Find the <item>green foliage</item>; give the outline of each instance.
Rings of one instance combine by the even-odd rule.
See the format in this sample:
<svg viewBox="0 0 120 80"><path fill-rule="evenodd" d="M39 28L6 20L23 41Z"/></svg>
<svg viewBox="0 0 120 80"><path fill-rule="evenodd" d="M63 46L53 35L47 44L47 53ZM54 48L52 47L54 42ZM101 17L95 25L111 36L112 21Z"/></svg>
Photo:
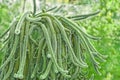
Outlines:
<svg viewBox="0 0 120 80"><path fill-rule="evenodd" d="M1 3L0 4L0 27L1 25L0 30L0 35L3 30L4 32L4 29L8 27L10 21L10 17L9 14L10 16L9 10L7 6Z"/></svg>
<svg viewBox="0 0 120 80"><path fill-rule="evenodd" d="M108 57L106 62L102 64L101 73L102 71L102 76L99 76L95 74L95 80L118 80L120 79L120 75L119 72L120 72L119 68L120 60L119 61L120 55L120 46L119 48L120 42L120 19L119 10L120 10L119 8L120 4L119 0L113 0L109 1L105 0L102 3L102 5L105 4L103 5L105 6L100 6L101 10L101 13L97 16L91 19L89 19L86 21L84 21L80 22L82 26L86 26L85 27L89 33L95 35L93 36L97 36L101 37L101 40L94 42L94 44L98 51L103 54L108 54L109 57ZM93 72L92 68L90 73ZM115 5L115 6L112 5L116 4Z"/></svg>

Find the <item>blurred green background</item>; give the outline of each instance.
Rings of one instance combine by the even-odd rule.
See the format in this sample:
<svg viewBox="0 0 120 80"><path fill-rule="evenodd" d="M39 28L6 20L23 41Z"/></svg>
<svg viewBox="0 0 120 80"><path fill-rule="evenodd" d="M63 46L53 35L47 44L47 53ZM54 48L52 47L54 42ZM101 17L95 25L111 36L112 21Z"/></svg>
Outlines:
<svg viewBox="0 0 120 80"><path fill-rule="evenodd" d="M89 73L88 76L92 76L91 75L93 72L95 76L95 79L93 80L120 80L120 0L64 0L62 3L62 0L58 0L58 3L73 4L78 5L82 5L82 9L81 12L85 13L89 13L90 10L95 11L100 10L100 13L97 15L93 17L80 21L78 21L79 24L85 28L88 33L95 36L101 37L101 39L97 41L93 41L93 43L97 50L102 54L108 55L108 57L106 60L106 62L101 62L101 67L100 71L102 74L101 76L97 74L96 73L93 69L94 68L89 68L91 69L87 72ZM32 10L31 6L32 0L29 3L29 0L0 0L0 35L7 29L14 17L18 16L16 15L21 15L23 9L24 10ZM47 0L48 2L52 2L54 5L54 1L56 2L56 0ZM1 52L0 54L0 63L3 56ZM1 44L0 42L0 49L3 45L2 42ZM88 7L86 9L86 6L90 6ZM37 0L40 1L42 0ZM38 6L39 8L39 3ZM25 7L26 5L26 9Z"/></svg>

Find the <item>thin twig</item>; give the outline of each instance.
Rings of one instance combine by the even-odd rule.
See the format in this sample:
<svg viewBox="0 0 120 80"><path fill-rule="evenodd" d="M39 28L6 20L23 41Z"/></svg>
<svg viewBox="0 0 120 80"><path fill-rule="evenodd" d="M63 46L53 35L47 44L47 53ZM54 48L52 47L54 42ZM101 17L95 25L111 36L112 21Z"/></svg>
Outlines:
<svg viewBox="0 0 120 80"><path fill-rule="evenodd" d="M36 0L33 0L33 15L35 15L36 11Z"/></svg>
<svg viewBox="0 0 120 80"><path fill-rule="evenodd" d="M24 12L26 3L26 0L24 0L23 5L22 12Z"/></svg>

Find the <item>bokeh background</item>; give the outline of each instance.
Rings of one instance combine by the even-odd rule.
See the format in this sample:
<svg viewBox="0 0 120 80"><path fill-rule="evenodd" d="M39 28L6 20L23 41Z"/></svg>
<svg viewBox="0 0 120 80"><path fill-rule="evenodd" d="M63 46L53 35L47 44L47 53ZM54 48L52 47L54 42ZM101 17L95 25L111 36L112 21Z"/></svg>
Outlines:
<svg viewBox="0 0 120 80"><path fill-rule="evenodd" d="M78 21L79 24L84 27L87 32L92 35L96 36L101 37L101 39L97 41L94 41L92 42L98 51L102 54L108 55L108 57L106 60L106 62L101 62L101 67L100 71L102 74L101 76L96 73L93 68L89 68L89 70L87 73L88 75L86 76L92 76L90 75L94 73L95 79L93 80L120 80L120 0L46 0L47 3L51 3L50 5L52 6L57 4L68 4L66 5L74 4L77 11L78 10L79 15L80 14L86 14L97 11L99 10L100 12L98 15L88 18L87 19ZM32 10L33 5L32 4L32 0L0 0L0 35L9 27L10 23L17 15L21 15L23 11L28 10ZM42 0L35 0L37 1L36 4L38 12L39 12L40 9L42 4ZM1 62L3 54L4 53L0 53L0 62ZM2 42L1 44L0 42L0 49L3 45ZM69 13L69 10L68 11Z"/></svg>

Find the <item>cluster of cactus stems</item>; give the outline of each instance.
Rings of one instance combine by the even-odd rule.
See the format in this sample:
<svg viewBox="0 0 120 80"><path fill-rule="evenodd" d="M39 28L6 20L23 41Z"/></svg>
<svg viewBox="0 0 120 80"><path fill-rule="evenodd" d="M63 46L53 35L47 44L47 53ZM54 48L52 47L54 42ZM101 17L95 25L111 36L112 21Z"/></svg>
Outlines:
<svg viewBox="0 0 120 80"><path fill-rule="evenodd" d="M98 14L96 13L87 15L67 16L67 17L60 15L55 15L50 13L51 10L41 12L37 14L33 15L33 13L29 11L28 11L24 13L20 16L15 18L11 23L8 29L0 36L0 40L3 44L3 46L0 50L4 53L4 57L2 63L0 67L0 80L80 80L82 79L81 74L82 69L90 67L87 63L87 59L90 59L91 63L98 74L100 74L99 69L100 68L99 63L97 60L105 61L106 56L103 55L98 52L92 44L90 40L95 40L99 39L99 38L91 36L84 31L82 27L77 24L74 20L77 20L84 19L92 15ZM86 54L88 55L86 58Z"/></svg>

